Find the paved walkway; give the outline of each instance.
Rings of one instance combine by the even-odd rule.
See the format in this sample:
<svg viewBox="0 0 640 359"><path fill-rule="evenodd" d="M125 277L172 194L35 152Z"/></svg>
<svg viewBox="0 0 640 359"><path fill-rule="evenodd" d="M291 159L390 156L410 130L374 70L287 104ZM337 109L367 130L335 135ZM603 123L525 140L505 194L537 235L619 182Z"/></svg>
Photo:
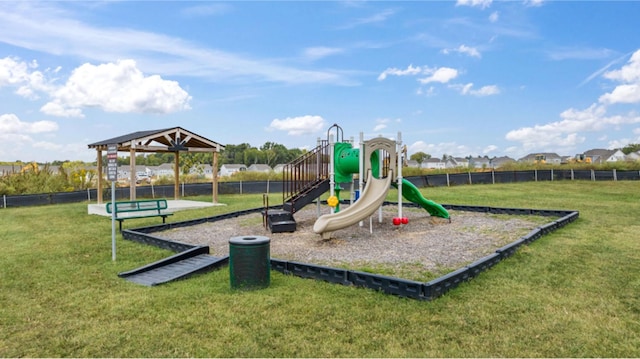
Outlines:
<svg viewBox="0 0 640 359"><path fill-rule="evenodd" d="M216 204L207 202L184 200L167 200L168 210L173 212L181 210L184 210L201 208L217 206L225 205L227 204ZM88 204L88 214L92 214L110 217L111 215L106 212L106 203L101 204Z"/></svg>

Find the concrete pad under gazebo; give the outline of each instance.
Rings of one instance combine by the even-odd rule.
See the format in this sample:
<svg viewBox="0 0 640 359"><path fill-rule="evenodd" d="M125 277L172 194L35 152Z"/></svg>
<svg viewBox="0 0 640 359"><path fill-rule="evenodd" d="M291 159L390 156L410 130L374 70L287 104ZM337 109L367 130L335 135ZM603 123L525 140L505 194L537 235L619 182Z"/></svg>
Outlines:
<svg viewBox="0 0 640 359"><path fill-rule="evenodd" d="M218 170L218 156L220 151L224 150L224 146L180 127L156 130L140 131L109 139L90 144L87 147L97 149L97 200L99 205L103 203L102 187L103 181L103 173L102 152L107 151L108 145L116 145L118 152L129 151L130 159L130 200L136 200L136 182L135 159L138 152L148 153L171 152L175 153L174 170L174 199L179 200L179 177L180 173L179 152L211 152L213 156L212 203L218 202L217 184Z"/></svg>

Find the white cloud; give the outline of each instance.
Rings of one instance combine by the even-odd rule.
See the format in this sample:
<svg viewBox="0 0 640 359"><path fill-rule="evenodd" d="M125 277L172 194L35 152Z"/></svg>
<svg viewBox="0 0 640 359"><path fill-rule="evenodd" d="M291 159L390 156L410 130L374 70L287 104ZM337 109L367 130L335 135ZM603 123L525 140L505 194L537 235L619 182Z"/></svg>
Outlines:
<svg viewBox="0 0 640 359"><path fill-rule="evenodd" d="M378 77L378 81L385 80L389 75L398 76L402 76L415 75L423 73L423 69L419 66L415 67L411 64L404 70L396 68L388 68L381 73Z"/></svg>
<svg viewBox="0 0 640 359"><path fill-rule="evenodd" d="M456 5L457 6L464 6L479 7L483 9L488 7L492 4L492 0L457 0Z"/></svg>
<svg viewBox="0 0 640 359"><path fill-rule="evenodd" d="M58 130L58 126L57 122L47 121L25 122L20 120L15 114L4 114L0 116L0 133L7 134L33 134L49 132L53 132Z"/></svg>
<svg viewBox="0 0 640 359"><path fill-rule="evenodd" d="M326 57L342 53L345 50L340 48L322 47L311 47L305 49L303 53L303 57L308 60L313 61Z"/></svg>
<svg viewBox="0 0 640 359"><path fill-rule="evenodd" d="M472 89L471 94L477 96L487 96L499 94L500 92L499 88L495 85L486 85L488 86L484 86L477 90L473 90Z"/></svg>
<svg viewBox="0 0 640 359"><path fill-rule="evenodd" d="M53 87L51 81L46 78L45 74L52 72L48 69L45 73L37 71L38 65L36 61L29 63L22 61L14 57L6 57L0 60L0 87L7 86L12 86L17 87L16 94L29 99L38 99L37 92L50 91Z"/></svg>
<svg viewBox="0 0 640 359"><path fill-rule="evenodd" d="M599 102L607 104L624 103L640 103L640 50L637 50L631 57L628 62L628 63L618 70L609 71L604 73L603 77L607 79L617 81L622 83L609 93L606 93L599 98Z"/></svg>
<svg viewBox="0 0 640 359"><path fill-rule="evenodd" d="M36 70L38 64L34 61L29 63L10 57L0 59L0 86L14 86L18 95L31 99L37 99L42 92L52 99L39 109L46 114L59 117L83 117L82 109L86 107L96 107L108 112L168 113L189 109L190 96L174 81L163 80L159 75L144 76L132 59L99 65L85 64L75 69L63 86L56 86L54 81L60 69L48 69L43 72Z"/></svg>
<svg viewBox="0 0 640 359"><path fill-rule="evenodd" d="M274 119L270 124L268 129L273 130L287 131L287 134L293 136L317 133L325 128L325 120L320 116L304 115L306 116L290 117L283 119Z"/></svg>
<svg viewBox="0 0 640 359"><path fill-rule="evenodd" d="M505 136L506 140L520 142L525 149L542 148L547 148L551 146L570 148L585 141L585 137L580 134L582 132L596 132L612 126L618 126L626 124L633 124L640 123L640 116L631 114L625 116L621 115L606 116L606 110L605 106L593 104L589 108L580 111L572 108L565 111L560 114L562 120L532 127L525 127L508 132Z"/></svg>
<svg viewBox="0 0 640 359"><path fill-rule="evenodd" d="M357 19L350 23L340 27L340 29L348 29L363 25L385 22L388 18L394 15L396 11L392 9L386 9L382 11L374 14L370 16Z"/></svg>
<svg viewBox="0 0 640 359"><path fill-rule="evenodd" d="M426 84L432 82L446 83L453 79L455 79L458 75L458 70L451 68L446 67L442 67L433 71L431 75L425 78L419 79L419 83Z"/></svg>
<svg viewBox="0 0 640 359"><path fill-rule="evenodd" d="M373 129L374 132L376 132L380 131L384 129L389 125L386 124L390 121L387 119L378 119L377 121L376 119L376 124Z"/></svg>
<svg viewBox="0 0 640 359"><path fill-rule="evenodd" d="M385 118L375 119L375 125L373 129L373 132L377 132L387 128L390 123L398 123L402 122L400 118L393 120L394 119Z"/></svg>
<svg viewBox="0 0 640 359"><path fill-rule="evenodd" d="M98 65L84 64L75 69L64 85L51 94L53 100L42 107L41 112L54 116L77 117L82 117L81 109L85 107L92 107L99 108L107 112L131 113L168 113L190 109L189 102L191 98L188 93L181 88L177 82L165 80L158 75L146 76L136 67L135 60L121 60L117 62Z"/></svg>
<svg viewBox="0 0 640 359"><path fill-rule="evenodd" d="M615 80L628 83L631 82L640 82L640 50L633 53L628 62L629 63L625 65L620 69L607 72L602 76L608 79Z"/></svg>
<svg viewBox="0 0 640 359"><path fill-rule="evenodd" d="M17 85L23 83L28 82L29 74L28 65L24 62L19 62L18 59L10 57L6 57L0 60L0 86Z"/></svg>
<svg viewBox="0 0 640 359"><path fill-rule="evenodd" d="M423 96L429 97L434 96L436 93L435 87L431 86L425 91L422 87L420 87L416 90L416 94L419 95L425 95Z"/></svg>
<svg viewBox="0 0 640 359"><path fill-rule="evenodd" d="M470 95L474 96L481 97L499 94L500 92L499 88L495 85L490 85L484 86L479 89L475 90L473 88L473 83L469 83L464 85L458 84L448 86L450 87L459 90L462 95Z"/></svg>
<svg viewBox="0 0 640 359"><path fill-rule="evenodd" d="M455 157L464 157L470 155L473 151L467 146L458 144L454 142L432 143L427 143L423 141L417 141L407 146L407 151L409 155L419 152L423 152L430 155L435 158L441 158L444 154Z"/></svg>
<svg viewBox="0 0 640 359"><path fill-rule="evenodd" d="M625 103L636 103L640 102L640 84L632 84L630 85L620 85L615 88L611 93L607 93L603 95L599 98L599 101L606 104Z"/></svg>
<svg viewBox="0 0 640 359"><path fill-rule="evenodd" d="M126 28L100 27L74 18L74 14L51 2L0 2L0 42L36 51L57 55L75 56L100 63L113 61L113 59L134 58L142 65L145 72L169 75L204 77L216 81L265 81L291 84L310 83L325 83L341 85L353 85L356 81L346 78L345 72L331 71L301 70L270 59L261 58L255 59L229 52L201 46L181 38ZM387 16L391 16L394 11L386 11L361 21L382 21Z"/></svg>
<svg viewBox="0 0 640 359"><path fill-rule="evenodd" d="M490 22L493 23L497 22L499 19L499 12L497 11L495 11L490 14L489 19Z"/></svg>
<svg viewBox="0 0 640 359"><path fill-rule="evenodd" d="M418 79L419 83L426 84L432 82L446 83L452 79L456 78L459 74L458 70L449 67L431 68L426 66L424 67L409 65L406 69L388 68L381 73L378 77L379 81L385 80L389 75L398 76L404 76L427 75L427 77Z"/></svg>
<svg viewBox="0 0 640 359"><path fill-rule="evenodd" d="M449 54L451 52L456 52L461 54L465 54L472 57L480 58L482 56L481 55L477 48L471 47L463 44L458 47L459 48L445 49L441 51L445 54Z"/></svg>
<svg viewBox="0 0 640 359"><path fill-rule="evenodd" d="M494 152L498 150L498 146L494 145L489 145L483 149L482 153L485 154L489 154Z"/></svg>
<svg viewBox="0 0 640 359"><path fill-rule="evenodd" d="M524 2L525 6L532 7L537 7L542 6L545 0L524 0Z"/></svg>
<svg viewBox="0 0 640 359"><path fill-rule="evenodd" d="M28 122L20 120L15 114L2 114L0 117L0 155L6 159L18 159L25 160L25 153L29 153L28 149L33 147L36 142L32 136L36 136L40 134L48 134L53 133L58 130L58 124L51 121L42 121ZM40 151L38 155L46 156L51 153L47 151ZM27 160L42 160L39 158L30 158Z"/></svg>

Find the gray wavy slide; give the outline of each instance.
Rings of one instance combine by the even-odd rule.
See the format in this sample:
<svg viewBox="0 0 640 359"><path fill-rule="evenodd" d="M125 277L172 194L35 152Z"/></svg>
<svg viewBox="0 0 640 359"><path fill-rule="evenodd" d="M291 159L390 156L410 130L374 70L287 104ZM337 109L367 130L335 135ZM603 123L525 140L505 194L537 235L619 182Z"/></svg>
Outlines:
<svg viewBox="0 0 640 359"><path fill-rule="evenodd" d="M313 229L315 233L321 234L323 239L330 239L333 231L347 227L363 220L374 213L384 202L390 187L393 176L392 171L389 171L388 176L382 179L374 178L370 172L369 172L365 188L359 199L347 208L337 213L326 214L319 217L314 224Z"/></svg>

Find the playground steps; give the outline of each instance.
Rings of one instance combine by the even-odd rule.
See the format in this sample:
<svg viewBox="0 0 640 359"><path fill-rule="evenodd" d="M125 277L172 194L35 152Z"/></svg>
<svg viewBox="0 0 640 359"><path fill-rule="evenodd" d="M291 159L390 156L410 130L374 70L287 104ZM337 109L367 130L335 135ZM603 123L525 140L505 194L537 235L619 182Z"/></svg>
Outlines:
<svg viewBox="0 0 640 359"><path fill-rule="evenodd" d="M329 179L321 179L315 182L314 182L301 191L284 202L283 206L283 210L292 213L294 213L313 201L314 200L319 197L330 189Z"/></svg>
<svg viewBox="0 0 640 359"><path fill-rule="evenodd" d="M270 210L265 213L265 211L262 212L263 218L266 214L267 225L272 233L295 232L297 225L293 216L290 211L282 210Z"/></svg>
<svg viewBox="0 0 640 359"><path fill-rule="evenodd" d="M119 273L118 276L138 284L149 286L153 286L166 283L171 281L183 279L196 274L203 273L219 268L228 263L228 256L222 257L216 257L209 255L209 246L198 246L164 259L130 271Z"/></svg>

